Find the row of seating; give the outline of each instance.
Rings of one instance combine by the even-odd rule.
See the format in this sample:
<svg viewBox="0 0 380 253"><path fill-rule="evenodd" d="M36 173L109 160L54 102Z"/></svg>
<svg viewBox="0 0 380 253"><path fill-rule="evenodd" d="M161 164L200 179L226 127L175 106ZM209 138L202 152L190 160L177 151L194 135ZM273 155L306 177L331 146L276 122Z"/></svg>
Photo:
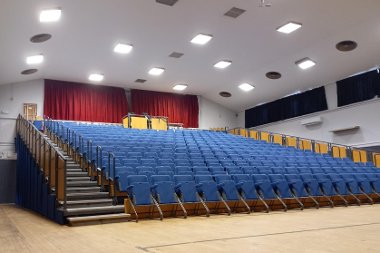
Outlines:
<svg viewBox="0 0 380 253"><path fill-rule="evenodd" d="M207 216L212 212L226 212L230 215L232 211L243 211L250 212L257 209L267 211L280 208L287 210L288 206L295 205L301 209L306 205L314 205L317 209L321 205L328 205L332 207L336 204L346 205L353 203L359 204L364 203L372 203L380 201L380 174L344 174L287 174L283 175L277 174L256 174L216 175L212 176L208 175L176 175L172 177L168 175L153 175L149 181L145 175L132 175L120 176L117 181L120 188L128 193L128 201L135 217L138 219L140 213L154 215L150 208L155 205L162 220L165 214L159 206L171 204L170 215L177 214L180 210L186 218L188 212L184 204L194 204L189 208L197 213L202 206ZM180 206L179 210L176 205Z"/></svg>

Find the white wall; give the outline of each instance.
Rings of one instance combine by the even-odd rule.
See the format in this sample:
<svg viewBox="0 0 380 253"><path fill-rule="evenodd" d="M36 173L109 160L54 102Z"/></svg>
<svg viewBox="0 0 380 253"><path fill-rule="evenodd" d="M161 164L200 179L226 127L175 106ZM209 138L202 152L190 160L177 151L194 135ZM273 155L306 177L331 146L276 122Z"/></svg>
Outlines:
<svg viewBox="0 0 380 253"><path fill-rule="evenodd" d="M14 150L14 145L15 129L16 119L18 115L23 113L23 103L36 103L38 116L43 116L44 83L43 80L35 80L20 83L16 83L4 85L0 85L0 157L4 157L8 153L12 153Z"/></svg>
<svg viewBox="0 0 380 253"><path fill-rule="evenodd" d="M237 127L237 120L236 113L228 109L201 96L198 96L199 106L199 129L206 129L220 127L226 127L233 128Z"/></svg>
<svg viewBox="0 0 380 253"><path fill-rule="evenodd" d="M321 113L317 113L283 121L260 126L255 128L260 130L291 135L318 140L358 147L375 146L380 144L380 133L379 129L380 123L380 99L378 98L372 100L350 105L344 107L332 109ZM305 126L301 125L301 120L313 117L318 115L322 117L323 122L321 124L312 126ZM353 127L358 125L361 129L348 131L340 133L332 133L331 130Z"/></svg>

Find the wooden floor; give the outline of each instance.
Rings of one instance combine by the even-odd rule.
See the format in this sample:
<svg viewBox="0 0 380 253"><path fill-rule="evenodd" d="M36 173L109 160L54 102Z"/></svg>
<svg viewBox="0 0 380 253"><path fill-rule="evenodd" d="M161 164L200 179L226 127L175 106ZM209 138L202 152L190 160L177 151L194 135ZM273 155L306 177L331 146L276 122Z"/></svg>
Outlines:
<svg viewBox="0 0 380 253"><path fill-rule="evenodd" d="M170 252L174 253L189 252L195 252L200 253L213 252L305 252L309 253L332 252L380 252L380 205L355 207L342 207L331 209L325 208L318 210L309 209L304 211L292 210L287 213L275 212L269 214L255 213L250 215L242 214L236 214L229 217L224 215L216 215L209 218L201 217L190 217L186 220L181 218L167 219L162 222L155 220L141 221L137 223L133 222L77 227L60 226L45 219L36 214L19 208L13 205L0 205L0 252L36 252L41 253L68 252L73 253L86 252L90 253L101 252Z"/></svg>

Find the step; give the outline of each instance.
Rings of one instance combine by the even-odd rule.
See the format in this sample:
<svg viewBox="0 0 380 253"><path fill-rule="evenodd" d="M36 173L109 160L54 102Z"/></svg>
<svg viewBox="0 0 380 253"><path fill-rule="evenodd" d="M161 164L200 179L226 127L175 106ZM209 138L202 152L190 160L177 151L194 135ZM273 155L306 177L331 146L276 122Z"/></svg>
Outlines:
<svg viewBox="0 0 380 253"><path fill-rule="evenodd" d="M88 176L87 172L67 172L67 177L86 177Z"/></svg>
<svg viewBox="0 0 380 253"><path fill-rule="evenodd" d="M119 222L125 222L130 220L130 215L125 213L117 213L119 214L115 214L95 215L90 216L72 217L67 217L67 221L68 221L70 226L94 225L99 224L103 224Z"/></svg>
<svg viewBox="0 0 380 253"><path fill-rule="evenodd" d="M76 181L90 181L91 178L87 176L85 177L67 177L67 182Z"/></svg>
<svg viewBox="0 0 380 253"><path fill-rule="evenodd" d="M100 192L100 187L96 186L90 186L88 187L67 187L67 193L82 192Z"/></svg>
<svg viewBox="0 0 380 253"><path fill-rule="evenodd" d="M71 216L88 215L103 214L120 213L124 213L125 208L124 205L116 205L118 206L114 206L94 207L90 207L70 208L66 208L65 212L65 216Z"/></svg>
<svg viewBox="0 0 380 253"><path fill-rule="evenodd" d="M74 163L67 163L66 165L67 169L78 169L76 168L81 169L79 165L80 164Z"/></svg>
<svg viewBox="0 0 380 253"><path fill-rule="evenodd" d="M92 181L86 180L88 181L69 181L66 183L67 187L83 187L94 186L98 186L96 181Z"/></svg>
<svg viewBox="0 0 380 253"><path fill-rule="evenodd" d="M67 169L67 172L85 172L81 169Z"/></svg>
<svg viewBox="0 0 380 253"><path fill-rule="evenodd" d="M111 206L113 201L111 200L113 199L105 198L103 199L94 199L76 200L71 200L66 202L66 204L68 208L85 207L105 206Z"/></svg>
<svg viewBox="0 0 380 253"><path fill-rule="evenodd" d="M110 197L108 192L70 192L70 193L68 192L66 196L68 201L75 200L79 200L98 199L102 199Z"/></svg>

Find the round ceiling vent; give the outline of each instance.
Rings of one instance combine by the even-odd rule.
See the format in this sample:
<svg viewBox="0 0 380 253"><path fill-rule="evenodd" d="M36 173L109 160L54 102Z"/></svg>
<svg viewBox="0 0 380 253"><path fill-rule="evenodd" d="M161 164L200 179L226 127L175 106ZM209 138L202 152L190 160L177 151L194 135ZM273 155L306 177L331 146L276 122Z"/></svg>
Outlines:
<svg viewBox="0 0 380 253"><path fill-rule="evenodd" d="M353 50L357 47L357 43L355 41L345 40L347 41L342 41L336 44L337 51L338 50L344 52L352 51Z"/></svg>
<svg viewBox="0 0 380 253"><path fill-rule="evenodd" d="M227 98L232 96L231 93L224 91L223 91L218 94L221 96Z"/></svg>
<svg viewBox="0 0 380 253"><path fill-rule="evenodd" d="M46 41L50 39L53 36L50 34L39 34L37 35L36 35L32 37L31 37L30 41L33 43L41 43Z"/></svg>
<svg viewBox="0 0 380 253"><path fill-rule="evenodd" d="M27 75L35 73L39 70L37 69L28 69L21 72L22 75Z"/></svg>
<svg viewBox="0 0 380 253"><path fill-rule="evenodd" d="M282 73L272 71L267 73L266 72L266 77L270 79L275 79L273 80L277 79L280 79L282 75L280 74Z"/></svg>

